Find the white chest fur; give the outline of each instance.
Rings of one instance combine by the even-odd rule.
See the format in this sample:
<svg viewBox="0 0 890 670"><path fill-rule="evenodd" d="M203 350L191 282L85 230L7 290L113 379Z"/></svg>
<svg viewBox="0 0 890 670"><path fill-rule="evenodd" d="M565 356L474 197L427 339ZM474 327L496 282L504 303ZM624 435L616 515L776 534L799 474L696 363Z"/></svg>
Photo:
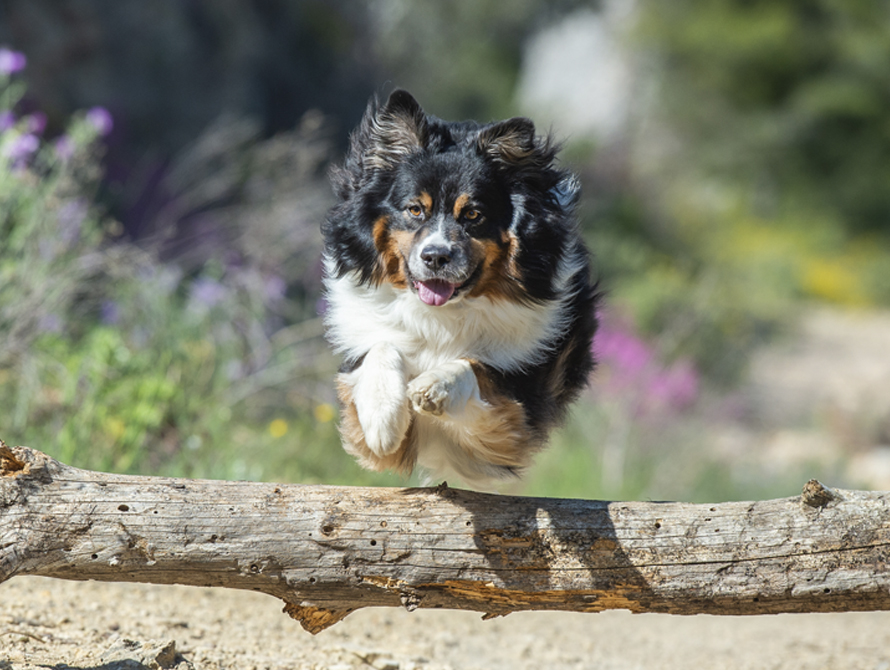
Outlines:
<svg viewBox="0 0 890 670"><path fill-rule="evenodd" d="M388 284L377 286L359 285L354 273L336 279L328 260L328 276L326 280L328 307L325 318L329 339L337 351L351 357L361 356L377 343L385 342L394 346L403 354L410 377L451 360L462 358L476 359L502 371L513 371L539 361L566 326L566 298L530 306L485 297L457 299L438 307L426 305L410 289L397 289Z"/></svg>

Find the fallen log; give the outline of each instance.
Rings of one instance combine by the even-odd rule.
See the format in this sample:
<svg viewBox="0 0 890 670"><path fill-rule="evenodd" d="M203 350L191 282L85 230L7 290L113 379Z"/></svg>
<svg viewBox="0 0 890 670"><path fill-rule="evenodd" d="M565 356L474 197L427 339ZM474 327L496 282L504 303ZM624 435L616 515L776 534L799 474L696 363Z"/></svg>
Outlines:
<svg viewBox="0 0 890 670"><path fill-rule="evenodd" d="M369 488L216 481L118 475L75 469L27 447L8 448L0 442L0 581L26 574L71 579L218 586L261 591L284 600L286 612L315 634L363 606L480 610L486 618L521 610L558 610L592 612L618 608L639 612L731 614L890 610L890 503L887 492L836 491L810 480L800 496L777 500L707 504L593 501L503 496L447 488Z"/></svg>

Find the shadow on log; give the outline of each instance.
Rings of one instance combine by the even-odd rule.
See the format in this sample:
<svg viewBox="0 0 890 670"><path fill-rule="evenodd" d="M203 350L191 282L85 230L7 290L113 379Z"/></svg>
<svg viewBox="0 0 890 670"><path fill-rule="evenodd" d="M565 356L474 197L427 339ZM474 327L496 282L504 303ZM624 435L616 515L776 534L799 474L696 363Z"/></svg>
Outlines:
<svg viewBox="0 0 890 670"><path fill-rule="evenodd" d="M761 613L890 610L890 505L885 492L833 491L812 480L800 496L777 500L712 504L609 502L491 495L447 488L372 488L292 485L129 476L79 470L26 447L9 448L0 441L0 581L26 574L69 579L227 587L260 591L283 599L286 612L315 634L362 607L451 608L483 612L487 618L522 610L602 611L608 609L685 614L757 614Z"/></svg>

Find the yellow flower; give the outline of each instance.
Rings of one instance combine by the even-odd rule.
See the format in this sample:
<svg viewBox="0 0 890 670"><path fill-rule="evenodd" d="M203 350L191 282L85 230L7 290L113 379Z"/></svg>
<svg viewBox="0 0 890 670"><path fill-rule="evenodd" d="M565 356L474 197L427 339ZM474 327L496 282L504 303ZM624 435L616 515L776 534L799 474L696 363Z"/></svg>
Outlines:
<svg viewBox="0 0 890 670"><path fill-rule="evenodd" d="M117 417L109 417L104 422L104 428L107 435L116 441L122 438L126 430L126 425L124 421Z"/></svg>
<svg viewBox="0 0 890 670"><path fill-rule="evenodd" d="M327 423L334 419L336 414L335 409L331 404L327 403L318 404L314 409L314 414L317 421L321 423Z"/></svg>
<svg viewBox="0 0 890 670"><path fill-rule="evenodd" d="M860 305L867 302L867 297L864 293L859 276L849 267L850 263L845 263L839 259L820 259L809 262L806 266L802 278L804 289L811 295L837 303L849 305Z"/></svg>
<svg viewBox="0 0 890 670"><path fill-rule="evenodd" d="M273 438L281 438L288 432L289 428L288 422L282 419L276 419L271 421L268 428L269 432Z"/></svg>

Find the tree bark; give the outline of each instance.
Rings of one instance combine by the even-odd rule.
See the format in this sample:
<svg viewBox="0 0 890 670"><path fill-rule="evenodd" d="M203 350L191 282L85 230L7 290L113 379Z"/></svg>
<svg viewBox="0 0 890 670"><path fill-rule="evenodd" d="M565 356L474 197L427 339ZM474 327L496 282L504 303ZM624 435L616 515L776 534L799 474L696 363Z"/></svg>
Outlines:
<svg viewBox="0 0 890 670"><path fill-rule="evenodd" d="M812 480L800 496L777 500L709 504L614 502L501 496L447 488L370 488L271 484L114 475L76 469L23 446L10 449L0 443L0 582L23 573L68 579L218 586L261 591L285 600L285 610L314 634L364 606L394 606L477 610L489 617L521 610L599 611L618 608L639 612L734 614L890 610L890 503L888 493L831 490Z"/></svg>

